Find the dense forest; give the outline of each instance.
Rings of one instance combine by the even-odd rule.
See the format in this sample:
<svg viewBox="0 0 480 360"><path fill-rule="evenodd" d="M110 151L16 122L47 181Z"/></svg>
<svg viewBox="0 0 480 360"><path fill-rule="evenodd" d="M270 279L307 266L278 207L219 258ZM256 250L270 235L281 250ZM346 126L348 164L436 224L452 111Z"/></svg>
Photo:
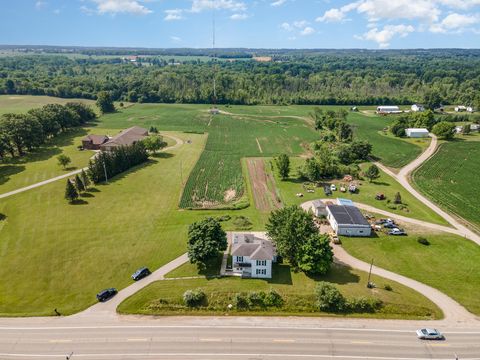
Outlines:
<svg viewBox="0 0 480 360"><path fill-rule="evenodd" d="M98 92L107 90L114 100L135 102L196 103L210 103L212 99L212 79L216 68L218 91L218 104L351 104L366 105L395 104L400 105L423 101L428 93L434 91L442 100L444 104L480 105L480 50L399 50L395 51L339 50L274 50L257 50L233 49L217 50L219 59L213 57L212 50L177 49L169 52L164 49L161 58L154 50L146 51L122 50L127 54L136 54L141 57L134 62L123 59L119 49L87 49L79 52L97 55L80 58L56 54L4 56L0 58L0 93L9 94L49 95L67 98L84 98L95 99ZM257 62L248 57L271 54L273 62ZM164 56L174 56L179 54L184 57L181 61L167 61ZM194 56L208 56L211 60L201 61Z"/></svg>

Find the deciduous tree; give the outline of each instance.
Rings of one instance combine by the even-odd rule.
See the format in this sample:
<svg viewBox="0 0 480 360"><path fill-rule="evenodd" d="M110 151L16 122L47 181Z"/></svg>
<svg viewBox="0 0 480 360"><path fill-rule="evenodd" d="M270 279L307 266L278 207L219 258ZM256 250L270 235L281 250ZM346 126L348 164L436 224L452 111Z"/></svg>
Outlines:
<svg viewBox="0 0 480 360"><path fill-rule="evenodd" d="M366 170L365 174L365 178L366 176L369 180L369 182L372 182L372 180L379 178L380 174L379 168L374 164L373 164Z"/></svg>
<svg viewBox="0 0 480 360"><path fill-rule="evenodd" d="M275 163L279 172L280 176L282 180L286 180L289 176L290 170L290 160L287 154L281 154L280 156L275 159Z"/></svg>
<svg viewBox="0 0 480 360"><path fill-rule="evenodd" d="M223 230L219 221L211 217L198 222L191 224L188 230L188 256L191 263L203 266L210 260L218 256L219 252L227 250L227 239L225 231Z"/></svg>
<svg viewBox="0 0 480 360"><path fill-rule="evenodd" d="M71 158L68 156L64 154L61 154L57 156L57 160L59 165L61 166L65 169L67 165L71 163Z"/></svg>

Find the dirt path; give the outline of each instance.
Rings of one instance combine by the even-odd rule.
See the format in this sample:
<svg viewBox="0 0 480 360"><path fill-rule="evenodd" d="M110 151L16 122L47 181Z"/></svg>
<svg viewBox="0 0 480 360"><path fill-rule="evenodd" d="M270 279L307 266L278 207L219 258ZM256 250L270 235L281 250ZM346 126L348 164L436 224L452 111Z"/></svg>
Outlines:
<svg viewBox="0 0 480 360"><path fill-rule="evenodd" d="M251 117L256 118L260 117L264 118L273 119L277 118L294 119L301 120L305 122L310 125L314 125L314 121L312 120L308 117L304 117L292 115L264 115L258 114L260 115L246 114L238 114L225 111L220 111L220 114L231 116Z"/></svg>
<svg viewBox="0 0 480 360"><path fill-rule="evenodd" d="M251 185L256 208L264 213L281 207L282 205L277 199L275 191L274 181L273 177L266 173L265 164L263 159L250 158L246 160ZM273 186L268 186L270 182Z"/></svg>
<svg viewBox="0 0 480 360"><path fill-rule="evenodd" d="M437 150L438 144L437 137L432 134L432 140L429 146L419 157L403 168L396 174L389 169L389 168L378 162L375 164L381 169L396 180L409 192L432 210L442 217L455 228L458 230L458 234L471 240L480 245L480 236L462 224L456 219L431 201L414 189L410 182L410 178L413 171L419 167L432 156L434 155Z"/></svg>
<svg viewBox="0 0 480 360"><path fill-rule="evenodd" d="M76 170L65 174L36 183L28 186L11 191L0 195L0 199L6 198L26 191L39 187L73 176L82 172L82 170L86 170L89 168L85 167L86 168ZM170 138L176 141L176 144L165 148L160 151L164 151L162 152L173 150L178 148L184 144L183 140L179 138L172 135L164 135L162 136ZM95 153L92 158L96 156Z"/></svg>

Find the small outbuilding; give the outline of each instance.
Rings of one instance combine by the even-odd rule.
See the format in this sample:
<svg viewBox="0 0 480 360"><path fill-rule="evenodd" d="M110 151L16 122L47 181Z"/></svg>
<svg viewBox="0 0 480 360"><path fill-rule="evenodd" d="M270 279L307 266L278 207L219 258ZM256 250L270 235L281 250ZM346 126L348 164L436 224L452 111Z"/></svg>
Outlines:
<svg viewBox="0 0 480 360"><path fill-rule="evenodd" d="M327 205L327 218L332 228L337 235L356 237L367 237L371 235L372 227L357 207L353 206L337 205Z"/></svg>
<svg viewBox="0 0 480 360"><path fill-rule="evenodd" d="M319 200L313 200L311 204L311 209L313 213L316 217L325 217L327 216L327 212L326 208L327 206L323 201Z"/></svg>
<svg viewBox="0 0 480 360"><path fill-rule="evenodd" d="M407 137L416 138L424 138L429 136L429 132L428 129L422 128L406 128L405 131Z"/></svg>
<svg viewBox="0 0 480 360"><path fill-rule="evenodd" d="M413 104L411 107L411 111L414 112L421 112L425 111L425 109L424 105L418 104Z"/></svg>
<svg viewBox="0 0 480 360"><path fill-rule="evenodd" d="M350 206L355 206L353 201L349 199L339 198L337 198L337 205Z"/></svg>

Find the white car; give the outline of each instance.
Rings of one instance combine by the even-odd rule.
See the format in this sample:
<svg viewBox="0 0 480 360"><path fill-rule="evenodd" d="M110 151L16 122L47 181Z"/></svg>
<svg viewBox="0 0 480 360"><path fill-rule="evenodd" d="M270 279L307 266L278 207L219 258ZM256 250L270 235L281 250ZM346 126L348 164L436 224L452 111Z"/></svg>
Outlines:
<svg viewBox="0 0 480 360"><path fill-rule="evenodd" d="M331 184L330 188L331 190L332 191L336 191L337 189L336 185L335 184Z"/></svg>
<svg viewBox="0 0 480 360"><path fill-rule="evenodd" d="M425 328L424 329L420 329L416 331L417 336L419 339L426 340L442 340L444 339L444 335L440 333L437 329L433 329Z"/></svg>

